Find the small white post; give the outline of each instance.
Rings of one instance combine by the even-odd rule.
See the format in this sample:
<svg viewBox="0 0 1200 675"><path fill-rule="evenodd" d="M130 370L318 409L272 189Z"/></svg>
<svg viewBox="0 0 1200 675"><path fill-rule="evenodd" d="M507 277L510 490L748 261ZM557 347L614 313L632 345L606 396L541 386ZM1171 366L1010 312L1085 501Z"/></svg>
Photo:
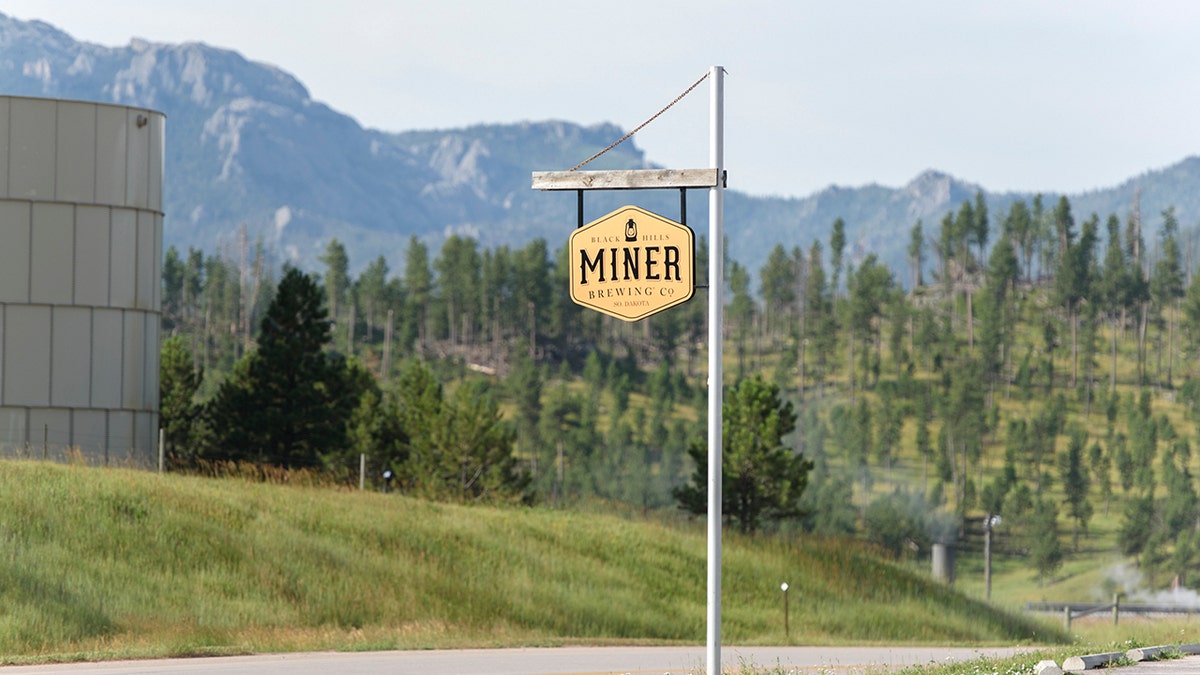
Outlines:
<svg viewBox="0 0 1200 675"><path fill-rule="evenodd" d="M365 490L365 476L366 464L365 453L360 453L360 491Z"/></svg>
<svg viewBox="0 0 1200 675"><path fill-rule="evenodd" d="M719 675L721 668L722 474L722 428L723 382L722 356L723 322L723 81L724 68L714 65L710 71L710 165L718 170L717 185L709 191L709 271L708 280L709 302L708 425L708 466L707 489L708 500L707 593L707 635L706 672L710 675Z"/></svg>
<svg viewBox="0 0 1200 675"><path fill-rule="evenodd" d="M160 428L159 432L158 455L158 471L160 474L164 472L165 444L165 429Z"/></svg>

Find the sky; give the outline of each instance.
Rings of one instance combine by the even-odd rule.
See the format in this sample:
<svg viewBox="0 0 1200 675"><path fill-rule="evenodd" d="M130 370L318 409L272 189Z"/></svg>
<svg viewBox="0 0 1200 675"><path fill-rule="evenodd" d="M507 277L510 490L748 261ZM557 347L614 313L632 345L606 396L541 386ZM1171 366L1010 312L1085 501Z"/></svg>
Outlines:
<svg viewBox="0 0 1200 675"><path fill-rule="evenodd" d="M723 1L609 0L602 2L527 0L154 0L0 0L0 11L16 18L44 20L87 42L123 47L135 36L156 42L204 42L283 69L301 80L314 99L354 118L365 127L395 131L557 119L588 125L610 121L630 130L654 115L713 66L724 66L724 154L730 187L755 195L805 196L829 186L903 185L928 168L943 171L992 191L1078 192L1106 187L1200 153L1200 39L1200 3L1183 0L836 0ZM709 167L710 89L706 82L633 138L651 162L674 169Z"/></svg>

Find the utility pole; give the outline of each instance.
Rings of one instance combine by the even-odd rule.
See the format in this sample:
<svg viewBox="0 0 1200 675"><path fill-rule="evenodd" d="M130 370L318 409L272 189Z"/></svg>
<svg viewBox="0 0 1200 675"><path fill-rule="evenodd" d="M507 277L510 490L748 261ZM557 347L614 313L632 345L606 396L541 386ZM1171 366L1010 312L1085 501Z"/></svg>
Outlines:
<svg viewBox="0 0 1200 675"><path fill-rule="evenodd" d="M709 189L709 349L708 414L708 530L707 629L706 672L712 674L721 673L722 478L723 332L723 264L724 260L723 211L724 196L723 191L723 82L724 68L714 65L710 71L710 164L717 172L717 184Z"/></svg>

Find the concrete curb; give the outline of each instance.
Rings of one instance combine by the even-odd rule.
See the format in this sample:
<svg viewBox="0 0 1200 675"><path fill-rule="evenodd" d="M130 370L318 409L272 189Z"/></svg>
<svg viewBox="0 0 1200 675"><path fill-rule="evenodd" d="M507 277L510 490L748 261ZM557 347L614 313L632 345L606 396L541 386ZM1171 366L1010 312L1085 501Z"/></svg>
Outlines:
<svg viewBox="0 0 1200 675"><path fill-rule="evenodd" d="M1159 658L1165 654L1174 651L1175 648L1166 646L1157 646L1153 647L1148 647L1131 649L1126 652L1126 657L1132 661L1137 662L1148 660L1154 660Z"/></svg>
<svg viewBox="0 0 1200 675"><path fill-rule="evenodd" d="M1062 670L1065 672L1079 672L1103 666L1107 666L1126 657L1124 652L1110 652L1070 657L1063 661Z"/></svg>
<svg viewBox="0 0 1200 675"><path fill-rule="evenodd" d="M1037 663L1034 668L1035 675L1063 675L1063 671L1054 660L1044 660Z"/></svg>
<svg viewBox="0 0 1200 675"><path fill-rule="evenodd" d="M1063 663L1060 670L1053 661L1041 661L1035 667L1035 675L1059 675L1064 672L1080 672L1100 667L1107 667L1124 658L1134 663L1143 661L1160 659L1165 654L1179 653L1185 655L1200 655L1200 643L1179 645L1166 645L1131 649L1125 652L1111 652L1069 657Z"/></svg>
<svg viewBox="0 0 1200 675"><path fill-rule="evenodd" d="M1184 645L1168 645L1149 647L1130 649L1125 653L1126 657L1135 662L1158 659L1164 655L1177 652L1186 655L1195 655L1200 654L1200 644L1188 644Z"/></svg>

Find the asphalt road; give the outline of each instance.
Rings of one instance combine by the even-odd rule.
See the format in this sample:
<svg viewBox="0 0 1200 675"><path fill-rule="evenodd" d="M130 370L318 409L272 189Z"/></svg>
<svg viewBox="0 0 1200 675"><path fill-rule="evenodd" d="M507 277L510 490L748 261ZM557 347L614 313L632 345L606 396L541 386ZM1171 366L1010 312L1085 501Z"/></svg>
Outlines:
<svg viewBox="0 0 1200 675"><path fill-rule="evenodd" d="M1097 672L1112 673L1112 675L1200 675L1200 656L1189 656L1179 659L1171 659L1159 661L1146 661L1114 669L1110 671L1094 671Z"/></svg>
<svg viewBox="0 0 1200 675"><path fill-rule="evenodd" d="M358 675L386 673L392 675L690 675L704 670L705 647L577 647L477 650L447 650L341 653L329 652L111 662L0 667L2 675L185 674L324 675L331 673ZM722 647L723 671L736 672L746 665L772 668L779 666L805 673L855 673L895 669L916 665L975 659L981 656L1003 657L1020 652L1018 648L817 647ZM1175 672L1157 672L1144 675L1180 675ZM1188 675L1200 675L1199 663Z"/></svg>

